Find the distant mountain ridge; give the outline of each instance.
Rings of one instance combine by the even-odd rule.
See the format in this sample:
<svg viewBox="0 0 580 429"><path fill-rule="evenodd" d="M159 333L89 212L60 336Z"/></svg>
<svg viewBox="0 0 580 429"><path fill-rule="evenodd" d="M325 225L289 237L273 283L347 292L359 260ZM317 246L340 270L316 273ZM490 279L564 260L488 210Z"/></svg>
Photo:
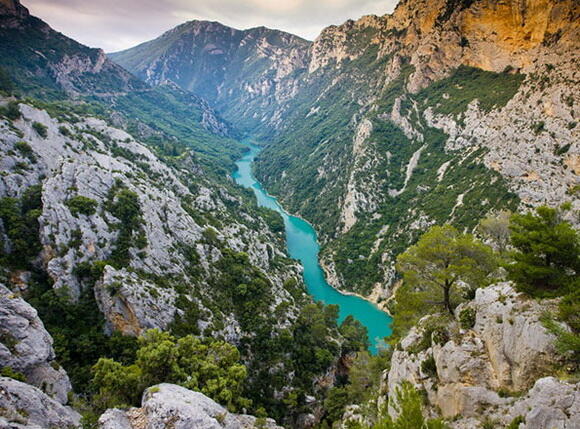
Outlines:
<svg viewBox="0 0 580 429"><path fill-rule="evenodd" d="M288 88L279 86L287 77L307 68L309 47L311 43L299 37L281 31L260 27L247 30L237 30L215 22L201 21L189 21L167 32L157 39L142 44L134 48L109 55L113 60L150 84L159 84L169 80L207 100L229 120L235 120L243 128L257 128L264 120L272 121L274 113L271 108L292 95ZM248 125L242 125L238 120L241 116ZM231 99L236 99L238 103L232 104Z"/></svg>

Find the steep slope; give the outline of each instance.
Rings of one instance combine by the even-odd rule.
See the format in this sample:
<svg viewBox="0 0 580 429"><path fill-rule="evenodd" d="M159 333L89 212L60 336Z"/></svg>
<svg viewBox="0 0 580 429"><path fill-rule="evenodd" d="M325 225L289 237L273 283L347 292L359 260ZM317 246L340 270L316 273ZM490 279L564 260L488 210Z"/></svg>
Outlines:
<svg viewBox="0 0 580 429"><path fill-rule="evenodd" d="M321 234L325 268L333 285L370 296L375 300L388 299L394 278L393 260L430 225L448 222L469 230L489 211L546 204L556 205L569 201L577 207L578 162L579 156L577 123L579 12L577 1L504 1L409 0L401 2L393 14L381 17L369 16L325 29L313 44L298 46L303 52L274 58L284 70L294 70L263 91L254 91L255 75L235 74L228 80L247 91L223 91L214 105L234 123L258 136L268 136L256 172L269 191L279 196L287 207L313 222ZM225 40L229 32L216 24L189 24L194 29L183 40L177 36L187 25L166 34L162 38L112 57L132 70L145 74L150 82L171 80L193 91L201 90L187 82L211 81L216 72L207 61L199 68L200 51L190 50L190 46L214 46L206 43ZM258 116L260 124L247 120L257 104L269 114ZM242 51L251 64L260 50ZM173 52L172 61L158 61L167 52Z"/></svg>
<svg viewBox="0 0 580 429"><path fill-rule="evenodd" d="M30 15L28 9L21 5L19 0L1 0L0 5L0 55L2 67L24 92L39 96L57 96L59 92L63 91L69 94L98 94L124 92L134 89L144 88L144 84L119 66L109 60L102 50L87 48L53 30L41 20Z"/></svg>
<svg viewBox="0 0 580 429"><path fill-rule="evenodd" d="M296 76L306 69L308 61L308 49L311 43L291 34L262 27L243 31L227 27L215 22L191 21L174 28L157 39L122 52L111 54L112 59L149 83L158 84L169 81L206 99L228 120L234 122L244 130L252 130L264 123L277 121L278 106L296 93L290 82L296 82Z"/></svg>
<svg viewBox="0 0 580 429"><path fill-rule="evenodd" d="M578 203L573 193L578 180L578 134L575 107L579 99L577 74L578 8L574 2L525 3L476 1L467 3L447 2L402 2L392 16L363 19L325 30L315 43L305 91L315 92L288 105L287 126L263 153L257 172L268 188L292 208L315 222L325 238L324 258L331 281L338 286L378 298L387 298L393 279L393 259L430 225L448 222L469 229L488 211L525 205ZM544 22L541 33L533 22ZM537 33L529 35L530 24Z"/></svg>
<svg viewBox="0 0 580 429"><path fill-rule="evenodd" d="M345 342L337 325L338 311L314 304L305 292L298 263L288 259L280 232L281 220L275 213L257 207L252 194L234 185L229 177L235 160L241 156L244 146L235 140L235 132L203 100L170 82L153 88L104 58L98 67L91 61L102 54L67 38L32 16L18 1L3 1L0 11L3 56L20 53L0 71L0 278L17 297L20 293L36 310L55 340L56 358L67 370L76 393L94 395L91 368L101 356L124 360L135 352L136 340L131 338L156 327L181 338L192 334L204 339L224 339L237 346L248 373L243 395L253 401L252 410L262 410L291 424L321 405L327 381L333 379ZM14 359L0 360L1 372L19 378ZM1 349L12 345L11 337L0 337Z"/></svg>
<svg viewBox="0 0 580 429"><path fill-rule="evenodd" d="M116 342L119 334L137 336L154 327L181 336L192 334L206 338L223 339L237 346L249 372L245 395L255 400L254 407L267 407L271 415L292 421L311 406L305 403L305 395L323 396L324 391L318 380L331 371L340 357L343 341L336 323L337 311L312 304L303 286L300 265L287 258L281 234L272 232L282 222L272 213L257 207L251 195L229 183L217 184L188 151L168 164L125 131L107 125L104 120L78 115L58 119L28 104L16 103L18 117L0 119L0 245L0 279L35 305L52 334L58 333L58 358L70 372L76 392L86 393L94 359L107 354L108 341ZM87 341L102 349L75 350ZM296 395L295 406L284 405L288 395ZM0 365L12 368L14 362L1 356ZM100 328L117 335L107 340ZM314 341L314 332L323 334ZM9 101L1 98L1 108Z"/></svg>
<svg viewBox="0 0 580 429"><path fill-rule="evenodd" d="M57 32L38 18L29 15L29 11L16 0L3 0L0 4L0 74L7 91L57 104L49 108L60 114L69 110L97 115L115 125L128 129L158 149L162 153L173 155L179 153L178 146L186 145L195 150L201 162L219 177L233 167L233 161L241 156L243 147L230 138L235 135L230 126L217 116L205 101L173 85L164 85L154 89L108 59L102 50L89 48Z"/></svg>

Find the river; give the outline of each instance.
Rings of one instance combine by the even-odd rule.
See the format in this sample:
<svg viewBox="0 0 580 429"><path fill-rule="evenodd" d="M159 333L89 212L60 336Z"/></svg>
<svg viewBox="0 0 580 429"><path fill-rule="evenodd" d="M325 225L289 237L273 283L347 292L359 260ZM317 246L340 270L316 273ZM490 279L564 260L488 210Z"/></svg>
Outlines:
<svg viewBox="0 0 580 429"><path fill-rule="evenodd" d="M252 165L256 157L261 150L259 146L248 144L249 150L236 164L238 169L232 174L233 179L240 185L252 189L257 198L258 204L276 211L283 217L285 229L288 252L291 257L300 261L304 269L304 280L309 294L316 300L327 304L334 304L339 306L339 322L343 321L350 314L368 328L370 342L370 352L375 354L384 343L383 339L391 334L391 317L372 303L357 296L343 294L327 283L318 259L319 247L315 230L309 223L302 219L288 214L275 198L268 194L254 176L252 170Z"/></svg>

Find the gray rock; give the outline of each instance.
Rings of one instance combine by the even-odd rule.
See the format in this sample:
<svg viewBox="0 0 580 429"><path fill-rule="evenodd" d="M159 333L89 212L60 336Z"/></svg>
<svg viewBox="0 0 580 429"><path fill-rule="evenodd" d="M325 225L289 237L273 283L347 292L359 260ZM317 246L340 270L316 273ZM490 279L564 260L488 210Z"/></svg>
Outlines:
<svg viewBox="0 0 580 429"><path fill-rule="evenodd" d="M573 385L560 381L553 377L547 377L537 380L533 388L529 391L527 396L517 402L510 411L508 420L512 419L518 416L523 416L525 420L525 424L519 429L576 429L580 428L580 383Z"/></svg>
<svg viewBox="0 0 580 429"><path fill-rule="evenodd" d="M526 428L542 429L559 428L572 428L572 417L578 413L578 387L550 378L542 378L553 370L560 360L554 348L554 337L544 327L539 319L543 313L558 302L545 300L540 303L515 291L510 283L499 283L486 288L478 289L474 300L457 308L456 313L457 319L464 309L470 308L476 311L475 324L472 329L461 330L456 320L446 326L451 338L441 345L434 342L432 346L418 351L417 346L422 340L425 326L433 316L428 316L420 321L401 342L401 350L394 351L386 384L390 396L404 380L426 391L431 406L447 418L461 416L460 420L454 420L450 425L456 429L472 427L473 418L481 422L487 417L508 424L519 415L526 416ZM422 362L431 358L435 359L436 375L426 374L421 367ZM501 397L498 392L502 391L528 393L524 398ZM389 403L389 413L396 416L397 412Z"/></svg>
<svg viewBox="0 0 580 429"><path fill-rule="evenodd" d="M22 428L33 429L56 428L68 429L80 427L80 415L70 408L64 406L33 386L8 378L0 377L0 428Z"/></svg>
<svg viewBox="0 0 580 429"><path fill-rule="evenodd" d="M54 351L52 345L53 341L37 314L36 310L23 300L0 283L0 367L9 367L16 371L24 374L28 382L38 387L61 403L66 404L68 400L68 394L72 389L70 381L65 371L56 364Z"/></svg>
<svg viewBox="0 0 580 429"><path fill-rule="evenodd" d="M252 429L257 427L258 420L254 416L234 414L201 393L191 391L179 386L170 384L161 384L150 388L144 393L141 409L132 409L126 412L114 409L107 410L99 419L99 429L127 429L139 427L145 429L166 429L170 423L173 429ZM265 429L282 429L271 419L266 419L261 427ZM143 426L137 426L134 422L143 422Z"/></svg>

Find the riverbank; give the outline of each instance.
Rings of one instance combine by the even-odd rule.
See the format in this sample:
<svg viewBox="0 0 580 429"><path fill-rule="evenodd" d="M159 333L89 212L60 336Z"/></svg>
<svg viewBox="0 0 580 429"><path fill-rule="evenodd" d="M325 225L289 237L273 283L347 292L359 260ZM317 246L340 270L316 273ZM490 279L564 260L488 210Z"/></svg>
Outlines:
<svg viewBox="0 0 580 429"><path fill-rule="evenodd" d="M320 249L316 232L310 223L300 217L291 215L285 210L274 196L268 194L254 176L252 168L254 160L262 148L255 145L248 145L250 150L236 163L237 169L231 176L239 184L252 190L256 196L259 205L277 211L282 217L284 222L287 246L290 257L300 261L304 269L303 276L308 292L316 301L320 301L326 304L333 304L339 306L339 323L350 315L366 326L369 333L370 351L375 354L383 343L384 338L390 336L392 318L378 306L365 298L355 294L345 293L335 288L327 282L325 274L319 260L319 253Z"/></svg>

